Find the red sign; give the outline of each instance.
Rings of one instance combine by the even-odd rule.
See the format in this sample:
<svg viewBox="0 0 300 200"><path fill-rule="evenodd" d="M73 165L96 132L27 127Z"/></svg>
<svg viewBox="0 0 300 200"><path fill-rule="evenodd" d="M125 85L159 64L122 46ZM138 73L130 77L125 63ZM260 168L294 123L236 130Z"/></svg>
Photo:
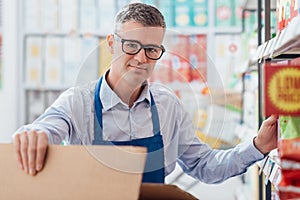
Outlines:
<svg viewBox="0 0 300 200"><path fill-rule="evenodd" d="M264 67L264 111L265 117L272 114L289 115L300 115L300 65L276 65L266 64Z"/></svg>

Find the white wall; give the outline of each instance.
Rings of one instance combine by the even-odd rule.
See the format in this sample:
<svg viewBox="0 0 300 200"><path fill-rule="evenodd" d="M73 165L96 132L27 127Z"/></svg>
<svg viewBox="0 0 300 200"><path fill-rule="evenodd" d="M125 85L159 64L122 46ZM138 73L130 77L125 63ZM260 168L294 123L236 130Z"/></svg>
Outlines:
<svg viewBox="0 0 300 200"><path fill-rule="evenodd" d="M1 29L3 34L3 53L2 76L2 87L0 90L0 143L6 142L11 142L11 135L16 129L18 125L18 111L19 103L18 88L19 84L18 79L20 76L18 62L18 57L19 57L17 45L19 40L18 36L17 25L18 14L17 9L17 0L2 0L2 25Z"/></svg>

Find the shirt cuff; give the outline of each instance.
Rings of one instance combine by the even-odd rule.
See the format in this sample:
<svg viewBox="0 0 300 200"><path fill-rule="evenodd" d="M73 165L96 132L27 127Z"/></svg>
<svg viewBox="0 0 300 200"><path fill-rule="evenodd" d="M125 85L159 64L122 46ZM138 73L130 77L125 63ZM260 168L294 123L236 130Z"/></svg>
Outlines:
<svg viewBox="0 0 300 200"><path fill-rule="evenodd" d="M255 146L255 142L254 142L256 137L258 136L255 136L252 141L254 147L260 152L262 152ZM269 152L266 153L262 155L264 155L264 157L265 157L269 155Z"/></svg>
<svg viewBox="0 0 300 200"><path fill-rule="evenodd" d="M265 157L255 146L253 142L253 140L250 140L252 141L241 143L240 146L240 150L241 158L245 164L246 165L248 166L264 158Z"/></svg>
<svg viewBox="0 0 300 200"><path fill-rule="evenodd" d="M48 138L48 143L50 144L54 144L53 141L53 139L49 131L30 124L31 125L26 125L22 126L18 129L15 132L12 136L13 137L17 134L22 132L24 131L28 131L32 130L41 131L45 132Z"/></svg>

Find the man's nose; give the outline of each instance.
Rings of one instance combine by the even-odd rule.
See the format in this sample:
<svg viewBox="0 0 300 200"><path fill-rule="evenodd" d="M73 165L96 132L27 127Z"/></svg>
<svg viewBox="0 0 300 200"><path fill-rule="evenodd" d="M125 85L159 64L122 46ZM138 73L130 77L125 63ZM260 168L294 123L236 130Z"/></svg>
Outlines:
<svg viewBox="0 0 300 200"><path fill-rule="evenodd" d="M135 59L139 61L140 63L144 63L148 60L147 59L145 52L146 54L145 50L146 51L143 47L135 56Z"/></svg>

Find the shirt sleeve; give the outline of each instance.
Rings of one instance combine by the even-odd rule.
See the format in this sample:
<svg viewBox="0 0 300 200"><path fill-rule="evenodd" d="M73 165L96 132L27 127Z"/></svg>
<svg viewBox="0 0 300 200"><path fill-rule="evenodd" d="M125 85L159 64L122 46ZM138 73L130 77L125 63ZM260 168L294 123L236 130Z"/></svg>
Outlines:
<svg viewBox="0 0 300 200"><path fill-rule="evenodd" d="M21 127L17 130L15 134L27 130L31 130L44 131L47 135L49 140L49 144L61 144L63 140L67 140L72 132L73 126L71 122L71 118L73 110L73 89L69 89L60 95L60 97L40 116L32 123Z"/></svg>
<svg viewBox="0 0 300 200"><path fill-rule="evenodd" d="M229 178L246 172L247 168L257 161L264 158L263 154L260 151L256 149L252 141L242 143L231 149L226 150L222 150L212 149L209 145L202 142L196 135L193 129L192 122L188 114L184 111L182 111L182 118L178 120L179 126L178 132L179 136L178 163L182 167L183 171L195 178L196 178L203 182L208 183L219 183L224 181Z"/></svg>

